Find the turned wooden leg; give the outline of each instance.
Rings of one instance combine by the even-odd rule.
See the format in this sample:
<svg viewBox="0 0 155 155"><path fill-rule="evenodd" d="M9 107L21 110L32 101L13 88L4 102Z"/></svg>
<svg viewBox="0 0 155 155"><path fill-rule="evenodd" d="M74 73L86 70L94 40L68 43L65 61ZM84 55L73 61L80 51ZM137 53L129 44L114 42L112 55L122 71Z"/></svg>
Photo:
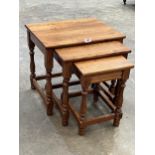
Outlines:
<svg viewBox="0 0 155 155"><path fill-rule="evenodd" d="M121 108L123 103L123 93L125 86L125 84L126 80L121 80L123 79L119 80L118 80L116 88L116 95L114 99L114 102L116 106L115 115L114 121L113 124L115 126L119 126L120 119L122 118L122 112Z"/></svg>
<svg viewBox="0 0 155 155"><path fill-rule="evenodd" d="M66 77L68 78L64 77L63 83L63 87L62 100L63 113L63 117L62 124L63 126L67 126L68 124L69 114L68 105L69 99L68 94L69 82L70 78Z"/></svg>
<svg viewBox="0 0 155 155"><path fill-rule="evenodd" d="M51 80L51 74L53 65L52 52L50 51L51 52L46 51L45 54L45 60L46 76L47 76L46 79L45 89L46 93L47 107L47 115L49 115L49 116L53 114L53 104L54 104L52 95L53 95L52 85Z"/></svg>
<svg viewBox="0 0 155 155"><path fill-rule="evenodd" d="M35 71L35 67L34 54L34 50L35 44L31 41L30 36L30 34L27 30L27 39L28 45L30 52L29 51L30 57L30 73L31 71L30 75L31 89L35 89L34 85L33 84L33 80L36 76Z"/></svg>
<svg viewBox="0 0 155 155"><path fill-rule="evenodd" d="M66 65L63 66L63 78L64 76L63 83L63 90L61 98L62 100L62 105L63 113L62 124L63 126L67 126L68 125L69 115L69 110L68 106L69 98L68 94L69 92L69 82L71 75L71 66L66 64Z"/></svg>
<svg viewBox="0 0 155 155"><path fill-rule="evenodd" d="M111 83L109 90L112 94L115 94L115 90L116 80L112 80Z"/></svg>
<svg viewBox="0 0 155 155"><path fill-rule="evenodd" d="M80 120L79 131L79 135L84 135L85 131L85 121L84 123L85 119L85 115L87 111L87 101L88 89L88 85L84 85L83 83L82 87L83 91L82 89L82 100L80 110Z"/></svg>

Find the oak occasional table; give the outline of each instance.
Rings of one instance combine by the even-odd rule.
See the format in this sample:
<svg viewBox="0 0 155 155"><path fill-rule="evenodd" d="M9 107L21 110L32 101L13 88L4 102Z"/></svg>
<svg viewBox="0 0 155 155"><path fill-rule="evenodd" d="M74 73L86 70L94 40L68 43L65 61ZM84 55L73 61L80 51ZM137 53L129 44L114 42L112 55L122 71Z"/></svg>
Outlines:
<svg viewBox="0 0 155 155"><path fill-rule="evenodd" d="M52 115L54 102L58 102L60 101L56 96L53 91L54 88L57 88L62 87L62 84L53 85L51 81L53 81L51 79L55 77L62 76L62 73L52 73L53 66L54 50L59 48L87 44L108 41L114 41L114 40L122 42L125 37L125 35L112 28L98 20L93 18L88 18L86 19L81 19L61 21L41 23L35 24L29 24L25 25L27 29L27 37L28 45L30 52L30 72L31 72L30 76L31 88L37 90L43 99L46 107L47 109L47 115ZM34 49L35 46L37 46L43 54L45 68L46 70L46 74L44 75L36 75L35 72ZM46 79L45 90L45 94L40 87L37 81L40 80L44 80L42 79ZM73 81L69 84L73 85L78 83L79 82ZM62 114L62 110L60 105L58 108Z"/></svg>

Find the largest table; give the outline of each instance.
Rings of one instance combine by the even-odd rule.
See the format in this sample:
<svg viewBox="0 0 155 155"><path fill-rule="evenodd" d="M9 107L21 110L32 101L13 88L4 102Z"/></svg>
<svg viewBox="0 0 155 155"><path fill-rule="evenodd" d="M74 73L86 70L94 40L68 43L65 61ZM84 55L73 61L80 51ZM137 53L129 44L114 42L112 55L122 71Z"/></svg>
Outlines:
<svg viewBox="0 0 155 155"><path fill-rule="evenodd" d="M49 22L33 24L29 24L25 25L27 29L27 37L28 45L30 52L30 72L31 72L30 76L31 88L34 89L38 90L44 101L47 111L47 115L52 115L54 102L56 99L56 97L53 91L54 88L57 88L62 86L61 84L53 85L51 79L62 75L62 73L57 73L53 74L52 72L53 66L53 61L54 55L53 53L56 48L67 47L94 43L107 41L111 41L116 40L122 42L125 37L125 35L96 19L92 18L88 18L86 19L67 20L63 21ZM46 70L46 74L37 76L35 72L34 49L35 46L37 46L43 54L45 68ZM44 80L42 79L46 79L45 90L45 94L42 90L39 85L37 81L40 80ZM70 83L72 84L76 84L78 83L74 81Z"/></svg>

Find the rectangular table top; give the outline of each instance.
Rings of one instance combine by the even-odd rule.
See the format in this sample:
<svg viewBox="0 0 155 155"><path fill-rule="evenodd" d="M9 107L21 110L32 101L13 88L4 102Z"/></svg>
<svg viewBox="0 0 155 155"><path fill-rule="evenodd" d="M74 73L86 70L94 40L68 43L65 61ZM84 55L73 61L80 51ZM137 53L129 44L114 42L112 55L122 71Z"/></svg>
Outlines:
<svg viewBox="0 0 155 155"><path fill-rule="evenodd" d="M90 75L103 73L117 71L125 69L129 69L134 67L134 65L132 63L128 62L128 60L122 56L116 56L114 57L102 58L94 60L90 60L81 62L76 62L75 65L76 67L82 75Z"/></svg>
<svg viewBox="0 0 155 155"><path fill-rule="evenodd" d="M121 55L126 54L132 51L130 49L118 41L111 41L109 42L104 42L92 44L84 45L69 47L55 49L55 51L59 57L62 61L68 61L73 62L77 61L86 60L94 58L99 58L108 56Z"/></svg>
<svg viewBox="0 0 155 155"><path fill-rule="evenodd" d="M55 48L76 45L86 44L96 42L112 40L120 39L125 38L125 35L121 33L109 26L96 19L92 18L86 18L88 19L83 19L67 20L63 21L49 22L34 24L29 24L25 25L28 30L42 43L45 48Z"/></svg>

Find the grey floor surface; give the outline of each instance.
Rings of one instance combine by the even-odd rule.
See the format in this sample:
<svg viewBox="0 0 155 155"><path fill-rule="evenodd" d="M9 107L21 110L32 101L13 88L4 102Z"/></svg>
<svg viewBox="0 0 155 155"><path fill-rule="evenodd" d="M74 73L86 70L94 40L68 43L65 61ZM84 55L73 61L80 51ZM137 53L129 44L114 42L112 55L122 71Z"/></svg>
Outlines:
<svg viewBox="0 0 155 155"><path fill-rule="evenodd" d="M57 110L54 110L54 116L48 118L46 115L42 100L37 92L30 89L29 74L29 57L26 36L26 31L23 24L38 22L80 18L89 17L95 17L105 22L120 31L126 34L127 38L123 42L132 49L132 54L130 54L128 59L134 63L134 45L135 41L134 30L134 18L135 10L134 1L127 1L127 5L125 7L121 0L54 0L46 0L42 1L34 0L20 0L20 56L19 55L20 61L20 155L134 155L134 117L135 113L134 108L135 108L134 75L134 70L131 71L130 78L127 83L124 96L124 102L123 109L124 115L119 128L112 127L112 122L103 123L88 127L86 131L86 135L82 137L77 134L78 130L77 125L73 117L70 118L70 123L68 127L62 127L60 116ZM45 72L43 65L43 59L42 55L36 47L35 49L36 73L40 74ZM57 63L55 62L54 72L61 70ZM63 79L57 78L53 82L55 83ZM78 103L81 99L73 99L73 101ZM73 90L78 88L76 86L70 89ZM57 94L61 92L61 90L57 90ZM91 97L89 97L89 101L91 102Z"/></svg>

